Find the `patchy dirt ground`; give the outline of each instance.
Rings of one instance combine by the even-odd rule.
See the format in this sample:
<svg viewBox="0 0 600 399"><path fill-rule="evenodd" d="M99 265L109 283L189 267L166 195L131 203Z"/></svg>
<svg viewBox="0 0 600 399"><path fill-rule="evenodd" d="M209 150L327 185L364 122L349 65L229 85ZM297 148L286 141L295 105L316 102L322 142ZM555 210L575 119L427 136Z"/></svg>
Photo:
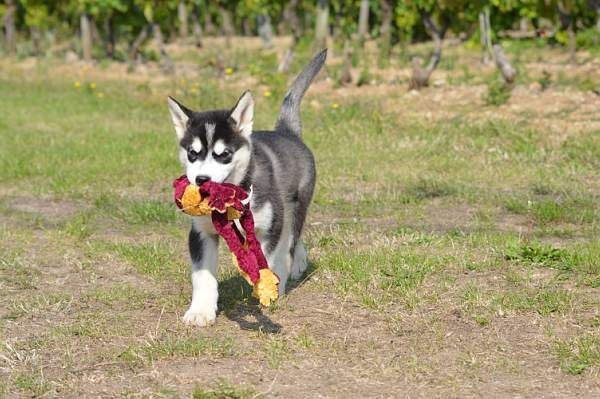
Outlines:
<svg viewBox="0 0 600 399"><path fill-rule="evenodd" d="M251 72L249 52L261 54L258 41L251 40L225 54L249 60L232 62L233 73L218 77L206 62L223 43L209 41L197 55L191 46L173 45L169 48L181 73L167 77L152 63L131 74L123 64L88 65L36 60L0 61L0 83L8 116L0 122L3 173L0 182L0 397L103 397L336 398L461 397L592 398L600 396L600 244L598 240L600 180L597 175L600 96L580 85L585 77L598 84L598 60L581 53L579 65L565 65L560 50L548 50L546 63L525 58L520 65L529 77L517 83L507 104L494 107L484 101L491 69L479 65L477 55L456 46L444 52L456 65L436 70L432 86L419 92L407 91L408 64L395 59L387 70L371 65L372 84L337 88L335 73L339 58L331 60L329 77L314 83L305 102L306 139L316 155L321 176L305 233L312 265L301 281L294 283L287 296L271 309L259 309L222 247L219 313L215 326L199 330L181 323L190 295L186 250L187 220L173 211L167 181L177 173L167 117L162 111L165 92L175 92L189 100L217 102L250 85L258 93L278 93L279 79L268 80ZM277 102L262 94L263 122L273 118ZM552 72L552 84L543 91L536 82L543 69ZM38 162L29 163L19 154L39 147ZM210 91L193 85L199 78L210 80ZM277 41L275 53L282 53L287 39ZM417 46L408 52L427 51Z"/></svg>

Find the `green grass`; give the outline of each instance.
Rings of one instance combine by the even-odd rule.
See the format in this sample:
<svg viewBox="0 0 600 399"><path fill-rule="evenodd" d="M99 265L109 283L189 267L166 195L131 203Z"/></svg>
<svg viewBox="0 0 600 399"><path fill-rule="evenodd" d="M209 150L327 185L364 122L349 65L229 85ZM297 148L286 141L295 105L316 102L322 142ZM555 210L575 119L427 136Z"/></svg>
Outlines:
<svg viewBox="0 0 600 399"><path fill-rule="evenodd" d="M60 342L72 339L83 339L96 340L107 339L111 340L117 337L131 335L135 329L135 321L131 319L121 312L109 311L103 311L98 308L93 307L78 312L74 318L60 324L53 328L50 333L52 337Z"/></svg>
<svg viewBox="0 0 600 399"><path fill-rule="evenodd" d="M138 309L142 307L146 301L150 300L153 296L151 292L145 291L137 287L127 284L123 284L121 285L114 285L108 288L93 290L87 293L86 298L93 301L100 303L112 309L118 309L122 307L126 309Z"/></svg>
<svg viewBox="0 0 600 399"><path fill-rule="evenodd" d="M484 98L486 103L489 105L498 106L505 104L509 99L511 95L511 88L503 81L501 81L499 76L495 76L488 84L487 92Z"/></svg>
<svg viewBox="0 0 600 399"><path fill-rule="evenodd" d="M313 348L316 344L315 340L308 331L302 331L296 338L296 344L301 348L305 349L309 349Z"/></svg>
<svg viewBox="0 0 600 399"><path fill-rule="evenodd" d="M63 227L63 231L67 234L79 240L84 240L90 237L94 233L94 228L91 213L80 213L65 223Z"/></svg>
<svg viewBox="0 0 600 399"><path fill-rule="evenodd" d="M588 285L595 288L600 287L600 241L594 240L588 243L575 245L567 248L557 248L535 241L529 243L525 242L510 242L505 251L505 256L508 260L515 261L535 266L548 267L553 268L577 277L578 281L584 285Z"/></svg>
<svg viewBox="0 0 600 399"><path fill-rule="evenodd" d="M0 282L1 282L11 288L21 289L35 289L37 280L41 272L27 264L25 260L15 252L11 252L10 250L5 250L3 254L0 254Z"/></svg>
<svg viewBox="0 0 600 399"><path fill-rule="evenodd" d="M15 319L39 312L61 311L69 306L73 300L73 297L67 293L57 292L50 293L44 293L37 295L33 295L24 300L12 300L8 307L8 313L3 317L10 319Z"/></svg>
<svg viewBox="0 0 600 399"><path fill-rule="evenodd" d="M38 397L43 395L51 389L47 380L46 380L41 372L31 372L29 373L20 373L15 376L13 382L17 389L35 397Z"/></svg>
<svg viewBox="0 0 600 399"><path fill-rule="evenodd" d="M343 292L355 293L367 307L376 308L394 303L401 302L408 306L414 306L414 298L410 295L424 280L429 274L440 269L444 263L444 258L430 257L398 251L388 248L376 251L342 252L335 252L321 260L318 267L338 273L339 279L335 288Z"/></svg>
<svg viewBox="0 0 600 399"><path fill-rule="evenodd" d="M166 276L180 281L186 279L189 267L183 263L181 257L176 257L174 250L165 244L133 244L117 243L104 245L121 257L135 268L138 273L155 278L163 278Z"/></svg>
<svg viewBox="0 0 600 399"><path fill-rule="evenodd" d="M45 59L25 75L17 69L0 70L0 334L15 350L0 349L13 368L0 384L7 396L56 396L97 377L108 395L193 396L199 398L251 398L266 391L278 370L298 370L323 396L335 396L336 374L325 385L317 374L323 367L369 383L368 386L396 386L390 378L398 370L404 372L401 387L421 387L423 374L434 381L439 392L472 395L482 381L521 382L513 377L527 372L540 381L561 377L570 389L598 373L598 288L600 288L600 205L596 171L600 168L598 118L571 105L571 91L588 96L592 84L577 66L572 76L524 70L545 54L537 41L511 42L505 47L521 73L510 105L491 107L477 94L496 79L501 89L489 88L490 103L508 102L506 89L498 79L481 72L479 50L450 46L432 80L444 80L449 83L440 89L436 84L416 95L404 92L404 81L372 87L370 79L385 80L386 73L371 66L361 83L367 87L331 88L326 80L310 91L302 106L303 138L314 152L319 175L314 200L303 236L310 254L311 272L276 306L259 312L249 286L232 266L228 251L222 245L217 325L205 330L184 326L180 321L190 299L189 264L185 240L190 221L172 204L171 181L182 173L164 97L171 94L193 109L229 108L251 81L256 101L255 128L272 128L289 77L276 74L277 51L250 54L244 49L189 49L176 56L199 67L198 76L145 80L141 73L132 82L91 79L83 72L75 77L49 77L57 64ZM548 87L534 96L538 100L559 98L549 114L520 110L531 83L538 79ZM428 53L427 45L390 58L390 68L408 67L400 57ZM224 78L215 78L215 61L222 50L231 73ZM292 69L298 70L311 52L310 43L301 43ZM555 331L577 324L577 337L557 340ZM36 212L35 205L49 200L60 216ZM206 366L202 375L173 371ZM291 392L283 384L273 393L283 397ZM473 388L465 394L463 381L468 378ZM444 101L446 93L461 101ZM42 374L35 365L51 367Z"/></svg>
<svg viewBox="0 0 600 399"><path fill-rule="evenodd" d="M505 209L516 214L528 215L541 226L559 223L574 223L578 224L591 223L595 222L598 218L599 211L596 198L589 196L572 196L559 200L547 198L547 195L538 195L538 199L506 198L504 205ZM547 187L536 186L535 191L546 193Z"/></svg>
<svg viewBox="0 0 600 399"><path fill-rule="evenodd" d="M264 344L264 352L266 356L266 359L270 368L275 369L279 368L282 363L291 356L291 350L287 342L281 338L273 337L267 337L266 341Z"/></svg>
<svg viewBox="0 0 600 399"><path fill-rule="evenodd" d="M534 242L530 244L526 244L514 243L516 244L506 249L506 258L510 260L517 260L539 265L552 265L564 258L565 251L554 247L537 242Z"/></svg>
<svg viewBox="0 0 600 399"><path fill-rule="evenodd" d="M192 393L192 399L246 399L263 398L264 395L257 393L253 388L236 386L226 380L222 379L217 382L213 388L207 388L195 387Z"/></svg>
<svg viewBox="0 0 600 399"><path fill-rule="evenodd" d="M574 76L564 73L564 71L560 71L556 79L556 85L560 87L573 87L581 91L588 91L597 90L600 86L600 82L592 77L588 76L582 76L576 75Z"/></svg>
<svg viewBox="0 0 600 399"><path fill-rule="evenodd" d="M590 334L586 334L570 340L560 340L556 342L554 350L560 361L560 365L563 370L570 374L581 374L591 367L595 367L600 366L600 338L596 335Z"/></svg>
<svg viewBox="0 0 600 399"><path fill-rule="evenodd" d="M530 292L526 291L511 291L498 295L495 299L496 306L504 311L524 312L529 311L534 311L542 316L547 316L554 313L558 313L563 314L570 309L573 299L572 294L565 290L547 289Z"/></svg>
<svg viewBox="0 0 600 399"><path fill-rule="evenodd" d="M172 222L176 220L176 212L173 208L172 204L164 202L152 200L131 203L126 209L125 214L125 219L133 223L143 224L155 222L156 223L161 223Z"/></svg>
<svg viewBox="0 0 600 399"><path fill-rule="evenodd" d="M4 109L11 107L28 111L10 113L5 123L9 126L20 126L19 134L2 134L0 173L3 181L20 186L26 181L28 189L37 192L73 196L85 196L90 197L99 192L110 192L116 187L138 188L146 181L160 181L160 176L166 170L176 174L177 164L171 162L174 149L173 137L169 137L170 127L160 111L158 105L132 106L132 101L139 104L143 101L133 99L126 93L127 89L114 84L99 84L98 89L106 90L105 98L99 99L87 91L74 88L72 84L59 82L49 84L29 83L26 90L17 88L13 82L0 79L0 91L14 93L10 98L4 97L0 101L0 106ZM109 118L90 123L90 115L113 115ZM36 157L31 157L19 148L36 148ZM31 120L31 114L40 114L40 120ZM132 172L132 165L144 165ZM41 120L47 121L42 126Z"/></svg>
<svg viewBox="0 0 600 399"><path fill-rule="evenodd" d="M119 353L117 357L129 365L137 367L153 362L159 359L178 357L190 357L209 356L217 358L235 356L235 349L234 342L228 337L213 338L209 337L183 337L171 333L159 338L148 340L140 344L129 346Z"/></svg>

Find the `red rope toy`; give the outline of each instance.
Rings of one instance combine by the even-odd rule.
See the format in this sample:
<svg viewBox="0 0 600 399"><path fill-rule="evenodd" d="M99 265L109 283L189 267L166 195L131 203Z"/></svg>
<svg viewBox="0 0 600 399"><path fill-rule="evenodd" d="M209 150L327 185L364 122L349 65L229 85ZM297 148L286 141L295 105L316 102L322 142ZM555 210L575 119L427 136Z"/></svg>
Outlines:
<svg viewBox="0 0 600 399"><path fill-rule="evenodd" d="M193 185L184 174L173 182L175 203L184 212L193 216L205 216L210 215L216 231L223 238L234 257L234 262L247 282L253 286L253 294L263 306L267 306L278 298L278 290L279 278L270 269L255 233L253 215L250 209L248 193L242 188L233 184L208 181L199 186ZM238 227L234 221L238 219L243 232Z"/></svg>

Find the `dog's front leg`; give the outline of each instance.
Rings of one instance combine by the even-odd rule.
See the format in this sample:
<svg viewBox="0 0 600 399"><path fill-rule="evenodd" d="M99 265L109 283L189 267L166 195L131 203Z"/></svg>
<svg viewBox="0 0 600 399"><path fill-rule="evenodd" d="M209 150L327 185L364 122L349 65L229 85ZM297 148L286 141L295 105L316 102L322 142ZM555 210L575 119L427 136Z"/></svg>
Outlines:
<svg viewBox="0 0 600 399"><path fill-rule="evenodd" d="M192 283L192 299L191 304L183 319L186 323L202 326L210 325L215 321L217 308L218 294L218 285L216 277L217 268L218 240L216 235L203 231L198 231L197 226L193 226L189 235L189 246L192 265L191 275Z"/></svg>

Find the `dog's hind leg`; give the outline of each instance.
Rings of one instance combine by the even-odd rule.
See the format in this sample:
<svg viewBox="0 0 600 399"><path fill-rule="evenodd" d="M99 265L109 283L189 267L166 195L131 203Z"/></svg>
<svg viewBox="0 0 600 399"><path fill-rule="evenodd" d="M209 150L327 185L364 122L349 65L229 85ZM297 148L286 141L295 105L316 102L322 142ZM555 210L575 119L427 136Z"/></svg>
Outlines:
<svg viewBox="0 0 600 399"><path fill-rule="evenodd" d="M300 279L306 270L308 265L308 259L307 252L302 241L298 239L293 250L293 258L290 276L292 280L296 280Z"/></svg>
<svg viewBox="0 0 600 399"><path fill-rule="evenodd" d="M283 221L280 235L274 250L267 254L267 260L270 268L279 278L279 293L280 297L284 295L288 278L290 274L291 264L291 258L289 254L289 250L292 238L291 229L291 221L287 214Z"/></svg>
<svg viewBox="0 0 600 399"><path fill-rule="evenodd" d="M289 250L292 261L291 264L291 278L295 280L299 279L305 271L308 265L308 259L307 252L300 238L302 233L305 220L314 189L314 183L301 187L297 196L297 200L294 208L292 230L291 245ZM314 178L310 180L314 182Z"/></svg>
<svg viewBox="0 0 600 399"><path fill-rule="evenodd" d="M205 326L213 323L216 318L218 295L218 285L216 277L217 267L218 239L216 235L197 230L197 226L193 225L189 235L189 246L192 263L192 269L191 273L192 283L192 298L191 305L183 317L183 320L187 323L201 326Z"/></svg>

